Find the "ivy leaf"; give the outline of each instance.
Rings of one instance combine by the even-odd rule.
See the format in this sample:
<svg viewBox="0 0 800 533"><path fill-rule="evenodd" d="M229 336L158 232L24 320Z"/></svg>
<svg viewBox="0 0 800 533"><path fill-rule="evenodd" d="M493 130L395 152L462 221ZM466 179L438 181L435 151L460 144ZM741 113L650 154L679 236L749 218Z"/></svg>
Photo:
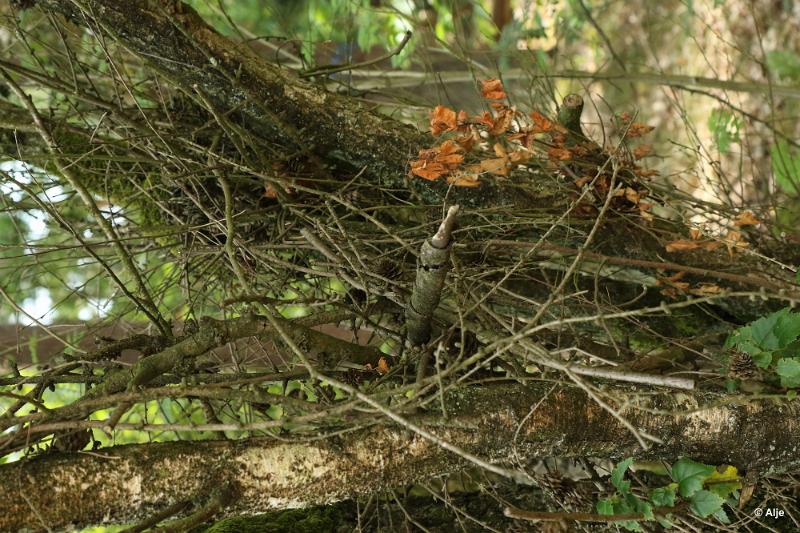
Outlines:
<svg viewBox="0 0 800 533"><path fill-rule="evenodd" d="M690 508L694 513L703 518L716 513L721 510L724 499L710 491L700 490L694 494L691 498Z"/></svg>
<svg viewBox="0 0 800 533"><path fill-rule="evenodd" d="M629 457L616 465L612 473L611 478L612 484L623 494L630 492L630 481L623 480L625 472L633 462L633 458Z"/></svg>
<svg viewBox="0 0 800 533"><path fill-rule="evenodd" d="M680 494L684 497L690 497L702 489L703 481L714 472L714 467L693 461L687 458L682 458L673 465L672 470L673 478L677 481Z"/></svg>
<svg viewBox="0 0 800 533"><path fill-rule="evenodd" d="M781 385L788 388L800 387L800 361L797 359L784 357L778 361L776 368L776 372L781 378Z"/></svg>
<svg viewBox="0 0 800 533"><path fill-rule="evenodd" d="M653 490L650 496L651 502L657 507L672 507L675 505L676 493L678 486L675 482L665 487L660 487Z"/></svg>

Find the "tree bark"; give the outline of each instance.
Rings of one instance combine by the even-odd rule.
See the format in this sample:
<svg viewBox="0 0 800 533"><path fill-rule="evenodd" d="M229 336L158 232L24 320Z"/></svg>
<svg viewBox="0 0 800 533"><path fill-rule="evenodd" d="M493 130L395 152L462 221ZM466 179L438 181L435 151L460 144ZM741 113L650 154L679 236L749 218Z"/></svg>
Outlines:
<svg viewBox="0 0 800 533"><path fill-rule="evenodd" d="M94 453L52 454L0 466L0 530L40 529L137 520L183 500L203 500L218 487L230 487L234 499L225 514L239 514L328 503L455 472L470 465L465 459L397 426L376 425L326 440L293 443L264 438L235 441L177 442L119 446ZM575 386L552 391L547 383L511 384L456 389L447 394L445 404L453 407L445 420L439 414L417 415L408 418L450 443L485 460L515 468L547 456L652 457L670 461L684 455L711 464L732 464L741 468L780 471L799 463L795 445L800 437L800 410L796 401L770 400L737 405L734 398L712 393L655 393L640 405L619 412L637 428L664 441L645 452L638 447L635 437L616 419Z"/></svg>
<svg viewBox="0 0 800 533"><path fill-rule="evenodd" d="M403 171L409 158L425 142L426 136L407 126L371 111L351 98L335 95L314 84L303 81L288 71L264 61L245 45L235 43L215 31L190 6L175 0L119 2L115 0L40 0L39 5L61 13L74 23L104 32L121 43L188 94L202 93L221 113L236 109L254 135L285 146L285 153L315 154L323 159L343 161L358 169L366 167L366 173L386 185L397 185L403 182Z"/></svg>

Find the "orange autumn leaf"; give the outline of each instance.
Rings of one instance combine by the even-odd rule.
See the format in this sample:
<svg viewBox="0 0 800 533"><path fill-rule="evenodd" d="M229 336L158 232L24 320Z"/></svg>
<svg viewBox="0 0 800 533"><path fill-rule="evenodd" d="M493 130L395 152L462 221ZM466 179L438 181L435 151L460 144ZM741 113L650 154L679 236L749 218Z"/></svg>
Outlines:
<svg viewBox="0 0 800 533"><path fill-rule="evenodd" d="M454 131L458 127L457 120L457 116L455 111L445 106L437 105L431 114L430 122L431 132L434 135L438 135L444 132Z"/></svg>
<svg viewBox="0 0 800 533"><path fill-rule="evenodd" d="M665 246L667 252L689 251L691 250L702 249L711 251L719 247L719 243L712 241L682 240L676 240L669 243Z"/></svg>
<svg viewBox="0 0 800 533"><path fill-rule="evenodd" d="M438 147L438 152L435 156L435 160L453 169L462 163L464 159L464 155L461 152L460 146L450 139Z"/></svg>
<svg viewBox="0 0 800 533"><path fill-rule="evenodd" d="M630 187L626 187L624 191L619 191L624 193L625 198L630 202L636 205L638 205L640 201L640 193L634 189Z"/></svg>
<svg viewBox="0 0 800 533"><path fill-rule="evenodd" d="M273 186L272 184L267 184L265 187L265 191L262 195L262 198L274 199L278 197L277 191L276 190Z"/></svg>
<svg viewBox="0 0 800 533"><path fill-rule="evenodd" d="M486 172L503 176L508 176L508 171L507 164L508 160L505 158L494 158L492 159L487 159L480 161L481 172Z"/></svg>
<svg viewBox="0 0 800 533"><path fill-rule="evenodd" d="M459 187L478 187L480 183L476 174L466 173L456 175L452 175L447 177L447 183Z"/></svg>
<svg viewBox="0 0 800 533"><path fill-rule="evenodd" d="M474 132L470 132L466 134L456 137L454 140L460 147L464 152L470 152L473 148L480 140L479 136Z"/></svg>
<svg viewBox="0 0 800 533"><path fill-rule="evenodd" d="M482 81L481 92L483 98L491 100L498 100L506 98L506 94L503 88L502 83L499 79L492 78Z"/></svg>
<svg viewBox="0 0 800 533"><path fill-rule="evenodd" d="M744 211L738 215L734 221L734 224L739 227L749 225L758 225L762 222L750 211Z"/></svg>
<svg viewBox="0 0 800 533"><path fill-rule="evenodd" d="M532 118L534 124L533 131L535 133L547 133L556 129L556 124L552 121L543 115L535 111L530 113L531 120Z"/></svg>
<svg viewBox="0 0 800 533"><path fill-rule="evenodd" d="M551 160L566 161L572 159L572 154L569 149L553 147L548 149L548 155Z"/></svg>
<svg viewBox="0 0 800 533"><path fill-rule="evenodd" d="M513 152L508 155L510 162L516 164L520 164L525 162L529 160L531 156L531 154L528 150L519 149Z"/></svg>
<svg viewBox="0 0 800 533"><path fill-rule="evenodd" d="M729 256L732 258L734 254L734 251L742 249L749 247L749 243L745 241L743 236L740 232L734 231L729 231L723 239L723 243L724 243L728 250Z"/></svg>
<svg viewBox="0 0 800 533"><path fill-rule="evenodd" d="M637 166L635 166L633 170L636 175L643 178L653 177L659 174L658 170L647 169Z"/></svg>
<svg viewBox="0 0 800 533"><path fill-rule="evenodd" d="M689 290L690 293L695 295L704 296L720 294L724 291L722 288L712 283L700 283L698 286Z"/></svg>
<svg viewBox="0 0 800 533"><path fill-rule="evenodd" d="M436 147L420 151L419 155L419 159L411 162L411 173L428 180L435 180L453 170L457 169L464 160L464 156L461 147L452 140L449 140Z"/></svg>
<svg viewBox="0 0 800 533"><path fill-rule="evenodd" d="M489 128L488 132L490 135L497 136L503 134L511 127L515 112L513 109L506 109L497 113L492 124Z"/></svg>
<svg viewBox="0 0 800 533"><path fill-rule="evenodd" d="M650 203L640 201L637 206L638 206L641 217L648 221L653 221L654 217L652 213L650 213L650 209L652 208L652 204Z"/></svg>
<svg viewBox="0 0 800 533"><path fill-rule="evenodd" d="M635 138L640 137L654 130L654 127L645 124L639 123L634 123L630 125L624 135L629 138Z"/></svg>
<svg viewBox="0 0 800 533"><path fill-rule="evenodd" d="M648 156L653 153L653 149L651 145L643 144L636 147L633 152L634 158L638 160Z"/></svg>
<svg viewBox="0 0 800 533"><path fill-rule="evenodd" d="M390 369L390 368L387 361L385 357L381 357L379 360L376 370L380 375L384 375L388 373Z"/></svg>
<svg viewBox="0 0 800 533"><path fill-rule="evenodd" d="M413 174L428 180L433 181L449 172L439 163L422 160L411 161L411 171Z"/></svg>

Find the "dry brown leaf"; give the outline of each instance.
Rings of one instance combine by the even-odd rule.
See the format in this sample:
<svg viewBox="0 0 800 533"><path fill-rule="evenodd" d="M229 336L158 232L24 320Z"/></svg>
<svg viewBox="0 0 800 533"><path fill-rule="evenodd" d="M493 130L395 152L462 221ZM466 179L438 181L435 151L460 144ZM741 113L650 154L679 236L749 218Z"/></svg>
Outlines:
<svg viewBox="0 0 800 533"><path fill-rule="evenodd" d="M749 243L745 241L743 236L740 232L736 231L729 231L723 239L723 243L724 243L728 250L729 256L732 258L734 254L734 251L743 249L749 247Z"/></svg>
<svg viewBox="0 0 800 533"><path fill-rule="evenodd" d="M520 164L525 162L529 160L531 156L531 154L528 150L519 149L515 151L508 154L509 159L512 163L516 164Z"/></svg>
<svg viewBox="0 0 800 533"><path fill-rule="evenodd" d="M633 170L636 175L643 178L653 177L659 174L658 170L647 169L637 166L635 166Z"/></svg>
<svg viewBox="0 0 800 533"><path fill-rule="evenodd" d="M547 133L552 131L556 129L556 123L552 121L543 115L535 111L530 113L530 116L533 121L533 126L532 131L535 133Z"/></svg>
<svg viewBox="0 0 800 533"><path fill-rule="evenodd" d="M498 100L506 98L506 94L503 88L502 83L499 79L493 78L482 81L481 92L483 98L491 100Z"/></svg>
<svg viewBox="0 0 800 533"><path fill-rule="evenodd" d="M647 144L643 144L636 147L633 152L634 158L638 160L648 156L653 153L653 147Z"/></svg>
<svg viewBox="0 0 800 533"><path fill-rule="evenodd" d="M455 186L462 187L478 187L480 184L477 174L463 173L463 174L453 175L447 176L447 183Z"/></svg>
<svg viewBox="0 0 800 533"><path fill-rule="evenodd" d="M572 159L572 154L569 149L563 148L552 147L548 149L548 155L552 160L565 161Z"/></svg>
<svg viewBox="0 0 800 533"><path fill-rule="evenodd" d="M411 173L425 179L433 181L437 179L448 172L442 164L424 160L411 161Z"/></svg>
<svg viewBox="0 0 800 533"><path fill-rule="evenodd" d="M748 210L741 213L735 218L734 224L739 227L749 225L758 225L762 223L752 212Z"/></svg>
<svg viewBox="0 0 800 533"><path fill-rule="evenodd" d="M632 123L625 132L625 136L629 138L635 138L640 137L654 130L654 127L641 123Z"/></svg>
<svg viewBox="0 0 800 533"><path fill-rule="evenodd" d="M276 189L274 188L272 184L267 184L265 187L265 191L262 195L262 198L266 198L271 199L277 198L278 196Z"/></svg>
<svg viewBox="0 0 800 533"><path fill-rule="evenodd" d="M723 292L722 288L712 283L700 283L697 287L690 289L689 293L696 295L702 296L713 295L719 294Z"/></svg>
<svg viewBox="0 0 800 533"><path fill-rule="evenodd" d="M650 211L653 205L652 203L644 202L640 201L637 205L639 209L640 215L643 218L648 221L654 221L654 215Z"/></svg>
<svg viewBox="0 0 800 533"><path fill-rule="evenodd" d="M480 161L481 171L499 175L504 176L508 176L508 170L507 166L508 158L494 158L492 159L487 159Z"/></svg>
<svg viewBox="0 0 800 533"><path fill-rule="evenodd" d="M702 249L711 251L719 247L719 243L712 241L686 240L681 239L670 242L665 246L667 252L689 251L691 250Z"/></svg>
<svg viewBox="0 0 800 533"><path fill-rule="evenodd" d="M455 111L445 106L437 105L431 114L430 122L431 132L434 135L439 135L442 133L456 130L458 126L457 120L457 116Z"/></svg>
<svg viewBox="0 0 800 533"><path fill-rule="evenodd" d="M665 278L663 278L671 282L675 282L678 281L684 277L685 277L686 273L685 271L679 271L674 274Z"/></svg>
<svg viewBox="0 0 800 533"><path fill-rule="evenodd" d="M630 187L626 187L624 194L626 199L633 204L638 205L640 201L641 197L639 192L634 189Z"/></svg>
<svg viewBox="0 0 800 533"><path fill-rule="evenodd" d="M489 127L488 132L490 135L497 136L501 135L507 131L511 127L515 113L514 109L505 109L498 112L494 118L492 125Z"/></svg>

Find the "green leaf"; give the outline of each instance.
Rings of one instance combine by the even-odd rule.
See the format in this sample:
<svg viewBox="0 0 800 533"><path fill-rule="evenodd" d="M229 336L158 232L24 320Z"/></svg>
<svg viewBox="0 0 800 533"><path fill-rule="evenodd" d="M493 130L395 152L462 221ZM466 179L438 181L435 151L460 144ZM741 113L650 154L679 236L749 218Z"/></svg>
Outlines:
<svg viewBox="0 0 800 533"><path fill-rule="evenodd" d="M721 509L714 513L714 517L724 524L730 524L730 520L725 511L722 507Z"/></svg>
<svg viewBox="0 0 800 533"><path fill-rule="evenodd" d="M780 78L792 81L800 81L800 57L792 51L784 50L775 50L767 53L767 62L768 68Z"/></svg>
<svg viewBox="0 0 800 533"><path fill-rule="evenodd" d="M625 472L633 462L633 458L629 457L616 465L612 473L611 478L612 484L623 494L629 492L630 488L630 481L623 480Z"/></svg>
<svg viewBox="0 0 800 533"><path fill-rule="evenodd" d="M709 116L708 123L709 130L712 134L714 141L720 152L727 152L731 144L740 140L739 133L741 122L732 112L727 109L721 108L719 109L714 109Z"/></svg>
<svg viewBox="0 0 800 533"><path fill-rule="evenodd" d="M650 496L651 502L657 507L672 507L675 505L676 493L678 486L675 482L665 487L660 487L653 490Z"/></svg>
<svg viewBox="0 0 800 533"><path fill-rule="evenodd" d="M704 518L713 514L721 510L724 499L710 491L700 490L691 497L690 509L699 516Z"/></svg>
<svg viewBox="0 0 800 533"><path fill-rule="evenodd" d="M598 514L605 515L614 515L614 507L613 502L609 499L602 499L597 502L596 507Z"/></svg>
<svg viewBox="0 0 800 533"><path fill-rule="evenodd" d="M635 531L639 532L644 531L639 523L640 522L632 521L625 521L618 524L622 526L622 527L630 531Z"/></svg>
<svg viewBox="0 0 800 533"><path fill-rule="evenodd" d="M664 516L657 516L656 518L660 525L665 528L671 528L674 524L671 522L672 514L670 513Z"/></svg>
<svg viewBox="0 0 800 533"><path fill-rule="evenodd" d="M780 348L784 348L788 346L800 336L800 313L791 313L788 307L781 312L778 312L778 318L775 327L775 334L780 343Z"/></svg>
<svg viewBox="0 0 800 533"><path fill-rule="evenodd" d="M714 467L693 461L687 458L682 458L673 465L672 470L673 478L677 481L680 494L684 497L690 497L702 489L703 481L714 472Z"/></svg>
<svg viewBox="0 0 800 533"><path fill-rule="evenodd" d="M796 387L800 387L800 362L798 359L785 357L779 360L776 366L776 372L781 378L781 385L788 388Z"/></svg>
<svg viewBox="0 0 800 533"><path fill-rule="evenodd" d="M795 150L790 150L788 143L783 140L778 140L773 146L771 150L771 158L773 174L776 182L783 191L788 194L797 194L800 189L800 157Z"/></svg>
<svg viewBox="0 0 800 533"><path fill-rule="evenodd" d="M756 345L764 351L772 351L782 347L781 340L776 333L776 327L781 317L786 311L785 309L756 320L750 325L752 340Z"/></svg>

